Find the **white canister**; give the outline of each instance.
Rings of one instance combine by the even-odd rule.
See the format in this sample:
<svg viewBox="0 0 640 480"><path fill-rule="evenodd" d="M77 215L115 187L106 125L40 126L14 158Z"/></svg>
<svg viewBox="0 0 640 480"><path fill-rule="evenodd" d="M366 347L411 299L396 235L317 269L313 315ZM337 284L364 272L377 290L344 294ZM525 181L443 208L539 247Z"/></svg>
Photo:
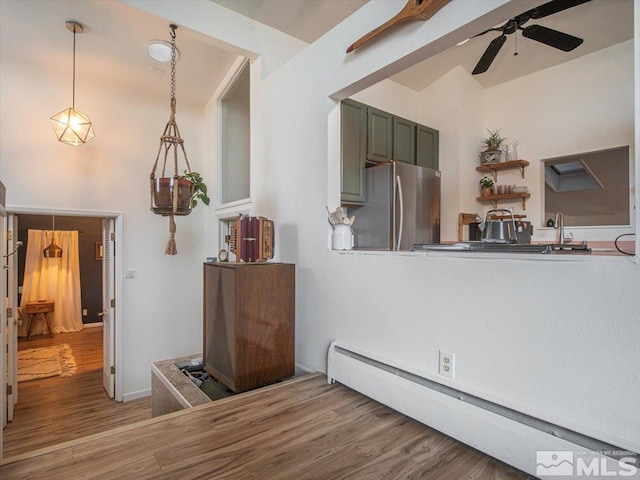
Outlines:
<svg viewBox="0 0 640 480"><path fill-rule="evenodd" d="M338 224L333 226L332 241L332 248L335 250L351 250L353 246L353 234L350 225L344 224Z"/></svg>

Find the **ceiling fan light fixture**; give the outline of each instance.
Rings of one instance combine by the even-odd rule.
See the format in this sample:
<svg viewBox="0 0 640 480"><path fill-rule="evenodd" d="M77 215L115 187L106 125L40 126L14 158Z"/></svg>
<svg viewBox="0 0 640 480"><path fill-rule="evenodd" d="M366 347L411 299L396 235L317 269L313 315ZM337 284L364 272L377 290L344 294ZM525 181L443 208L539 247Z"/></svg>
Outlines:
<svg viewBox="0 0 640 480"><path fill-rule="evenodd" d="M530 39L565 52L570 52L582 44L583 39L538 24L523 26L531 19L539 19L577 6L592 1L590 0L552 0L546 3L512 18L501 26L488 29L476 35L476 37L484 35L490 32L501 32L500 36L493 39L489 44L473 71L472 75L482 74L486 72L498 54L506 39L506 35L511 35L520 30L524 38ZM517 46L514 55L518 55Z"/></svg>

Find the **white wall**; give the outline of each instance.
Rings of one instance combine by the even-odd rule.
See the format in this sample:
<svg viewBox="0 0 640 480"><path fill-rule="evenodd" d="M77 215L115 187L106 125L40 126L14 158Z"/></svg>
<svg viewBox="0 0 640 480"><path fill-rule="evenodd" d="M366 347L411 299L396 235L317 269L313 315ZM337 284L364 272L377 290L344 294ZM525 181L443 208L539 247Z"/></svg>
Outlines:
<svg viewBox="0 0 640 480"><path fill-rule="evenodd" d="M77 108L89 115L94 125L96 137L85 145L75 148L58 142L48 121L49 117L68 106L70 89L68 71L41 71L29 62L2 55L0 74L0 157L2 161L0 176L7 187L7 203L10 207L107 211L123 212L123 268L135 270L135 279L124 279L123 272L117 272L117 282L123 282L124 298L115 300L123 303L123 388L125 398L150 387L150 362L201 351L201 262L204 257L204 208L200 205L190 216L177 218L177 257L163 254L168 235L168 220L149 212L149 176L159 145L159 138L169 118L167 97L105 84L99 78L77 77ZM193 171L202 171L204 156L204 107L178 102L177 119Z"/></svg>
<svg viewBox="0 0 640 480"><path fill-rule="evenodd" d="M324 209L327 199L327 158L334 167L339 163L327 151L327 117L336 105L326 99L342 86L346 92L353 78L351 69L334 62L354 34L353 22L366 31L367 15L382 4L363 8L332 33L332 38L322 38L264 81L262 87L265 102L263 124L269 128L269 143L264 145L263 157L276 172L260 188L272 195L270 206L255 209L292 228L280 235L277 246L281 259L297 262L297 361L314 369L324 370L328 343L335 338L394 360L428 377L443 380L437 374L438 348L457 354L457 376L453 386L628 448L640 446L637 399L640 394L635 366L640 363L640 354L631 339L640 336L635 299L640 292L640 270L629 258L517 259L442 258L371 254L341 255L326 251L327 226ZM367 64L364 73L384 64L374 46L357 59ZM478 146L467 137L451 150L463 152L474 149L473 163ZM389 37L380 48L404 48L402 41ZM620 370L612 372L604 358L616 358ZM464 123L464 131L481 130L480 123ZM474 96L475 110L480 110L483 102ZM425 115L424 123L437 125Z"/></svg>
<svg viewBox="0 0 640 480"><path fill-rule="evenodd" d="M464 25L505 2L451 2L430 21L405 25L355 55L345 56L344 49L357 38L392 16L398 8L391 2L371 2L260 82L256 121L260 127L252 167L252 192L254 212L275 219L277 259L296 263L296 361L314 370L324 370L329 341L337 339L395 361L413 371L489 399L633 450L640 447L640 398L637 299L640 292L640 267L629 258L542 258L538 260L444 256L376 254L341 255L327 250L326 203L337 204L337 195L328 196L328 167L338 169L339 161L326 140L337 131L328 119L338 104L329 96L351 94L382 79L388 73L469 36L469 32L493 26L502 18L521 12L523 3L506 4L469 27ZM129 308L140 319L125 355L136 371L148 370L148 361L161 351L163 359L178 353L179 347L200 342L182 327L199 296L199 286L200 259L169 259L143 251L142 244L150 237L161 243L163 229L142 208L131 212L137 223L127 224L127 239L134 245L124 261L155 272L135 280L141 286L128 294ZM175 12L186 27L214 31L216 20L182 8L182 1L144 2L145 8ZM450 382L437 375L438 348L456 353L456 379ZM47 194L16 192L24 202L43 201L64 190L62 186L46 187ZM125 160L142 164L138 177L145 178L147 146ZM181 270L193 281L170 283ZM157 325L165 310L173 315L172 321ZM179 249L186 228L183 221L178 230ZM258 44L258 53L278 45ZM123 195L112 208L125 208ZM130 189L145 204L142 190ZM153 292L154 303L139 295ZM19 157L33 166L33 155ZM459 152L470 148L460 141ZM129 380L143 383L137 374ZM615 358L616 368L610 369L610 360ZM58 201L65 205L71 201L63 197ZM14 181L23 171L10 174ZM37 174L38 186L46 183ZM176 272L168 267L179 262ZM3 94L3 124L6 117Z"/></svg>
<svg viewBox="0 0 640 480"><path fill-rule="evenodd" d="M634 340L640 336L636 302L640 289L640 270L632 259L624 258L482 258L368 254L341 255L327 250L328 227L324 206L338 203L337 192L326 184L339 164L335 148L328 150L328 138L335 147L336 122L332 120L337 103L329 97L350 95L381 80L383 76L416 56L429 55L443 46L429 43L441 36L454 43L469 35L465 28L449 36L449 32L491 8L487 2L452 2L431 21L400 29L354 56L345 56L343 47L393 14L393 5L372 1L339 26L264 79L259 85L259 139L252 166L265 174L252 184L253 211L277 221L276 256L281 260L297 263L297 361L311 369L324 370L329 341L337 339L390 359L425 376L627 448L640 447L637 369L640 353ZM456 380L447 381L436 374L439 348L456 353ZM475 141L460 133L452 138L451 157L465 158L468 151L478 149ZM506 6L495 15L503 17L522 11L522 4ZM484 124L463 121L460 132L482 131ZM471 28L489 27L499 20L488 14ZM483 100L467 93L478 112ZM605 359L616 358L615 371ZM466 80L459 79L461 90L467 90ZM424 123L438 125L433 122L425 112ZM465 98L460 99L460 116ZM182 20L190 26L187 14Z"/></svg>
<svg viewBox="0 0 640 480"><path fill-rule="evenodd" d="M481 211L482 207L478 205L470 205L468 200L477 190L477 179L460 173L468 168L468 158L477 158L479 138L483 135L484 117L484 89L461 67L456 67L420 93L390 80L384 80L352 96L353 99L363 103L439 130L440 134L440 167L442 174L441 241L457 240L457 218L459 212L472 212ZM461 202L466 204L464 209Z"/></svg>
<svg viewBox="0 0 640 480"><path fill-rule="evenodd" d="M544 182L541 165L541 160L567 155L630 145L630 157L635 158L634 139L634 40L624 42L560 65L487 89L485 117L486 128L500 128L508 143L519 139L518 151L522 159L529 160L531 164L526 170L526 178L522 180L517 171L506 175L500 174L499 183L527 185L532 194L525 213L537 228L546 223L541 192ZM628 228L584 228L572 230L577 240L613 240L618 235L634 231ZM534 236L536 240L552 240L557 233L552 229L535 229Z"/></svg>
<svg viewBox="0 0 640 480"><path fill-rule="evenodd" d="M372 86L352 96L351 98L362 103L410 120L415 122L419 122L420 103L417 92L398 83L387 79Z"/></svg>
<svg viewBox="0 0 640 480"><path fill-rule="evenodd" d="M218 225L214 207L198 206L190 216L177 219L177 257L163 254L168 235L168 220L149 212L149 176L158 147L160 135L169 117L168 98L106 84L97 78L77 76L78 109L91 115L97 138L77 149L58 143L48 122L49 117L68 106L69 84L68 71L40 71L34 65L2 55L0 74L0 177L8 189L7 205L24 208L77 209L124 212L124 269L135 269L135 279L125 280L121 271L117 280L124 286L123 310L123 366L123 392L126 399L148 391L150 384L150 362L200 352L202 348L202 260L218 251ZM258 81L306 47L306 43L249 19L209 1L154 2L127 0L122 2L187 26L181 19L184 15L195 28L206 34L216 33L215 45L255 58L258 53L262 54L251 67L252 89L259 90ZM217 110L215 96L208 105L192 105L178 99L177 119L192 169L204 173L213 204L217 201L216 137ZM258 164L251 171L251 184L259 183L266 170ZM259 116L259 106L252 105L252 116ZM251 154L255 154L257 139L252 139Z"/></svg>
<svg viewBox="0 0 640 480"><path fill-rule="evenodd" d="M501 203L499 207L514 207L516 213L526 214L535 227L533 240L553 240L557 232L552 229L540 228L545 222L541 192L544 188L540 160L576 153L599 150L631 144L630 155L634 159L633 137L634 133L633 88L633 39L563 64L484 90L465 69L456 67L420 93L421 122L439 129L441 137L440 167L443 172L442 240L457 239L457 212L482 213L492 207L475 201L479 193L478 180L482 177L475 169L479 162L480 139L486 135L486 129L500 129L508 144L518 140L519 157L530 162L523 180L518 170L499 172L498 184L526 185L531 195L524 211L519 201ZM612 240L622 233L632 232L633 228L579 228L574 231L576 240Z"/></svg>
<svg viewBox="0 0 640 480"><path fill-rule="evenodd" d="M456 67L419 93L389 80L382 81L352 96L355 100L438 129L440 133L440 168L442 172L442 210L441 241L457 240L457 218L459 212L484 214L492 206L475 201L479 191L478 182L481 176L475 169L479 162L478 153L487 130L499 129L508 142L518 141L519 157L530 161L523 180L518 170L500 172L497 184L527 185L531 196L524 209L519 201L500 203L500 207L513 207L516 213L523 214L535 225L533 241L553 241L558 232L544 227L545 222L542 194L544 188L541 166L541 160L581 152L600 150L630 144L630 157L634 159L633 136L634 132L633 85L633 39L622 43L563 64L485 90L463 67ZM613 240L620 234L633 232L633 227L583 228L573 230L576 240Z"/></svg>
<svg viewBox="0 0 640 480"><path fill-rule="evenodd" d="M477 191L477 180L465 175L469 159L477 158L478 147L476 140L483 133L484 115L484 90L462 67L457 66L420 93L419 102L421 113L420 122L439 130L440 134L440 168L442 172L441 233L441 241L458 240L457 220L459 212L472 213L480 211L479 206L469 206L468 198Z"/></svg>
<svg viewBox="0 0 640 480"><path fill-rule="evenodd" d="M307 43L268 26L243 16L239 13L207 0L182 0L177 6L174 1L120 0L120 2L169 20L177 24L188 26L192 29L208 35L212 44L218 47L246 57L253 58L260 56L261 67L259 71L261 78L267 76L306 47Z"/></svg>

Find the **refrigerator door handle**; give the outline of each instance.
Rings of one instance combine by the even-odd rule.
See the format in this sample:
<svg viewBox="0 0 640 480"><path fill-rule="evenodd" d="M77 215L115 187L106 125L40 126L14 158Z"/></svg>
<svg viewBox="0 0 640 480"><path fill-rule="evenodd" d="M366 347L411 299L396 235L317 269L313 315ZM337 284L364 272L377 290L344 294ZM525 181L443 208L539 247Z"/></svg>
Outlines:
<svg viewBox="0 0 640 480"><path fill-rule="evenodd" d="M396 251L399 251L402 239L403 225L403 196L401 179L399 175L396 176L396 181L398 189L399 205L399 228L397 238L396 247Z"/></svg>

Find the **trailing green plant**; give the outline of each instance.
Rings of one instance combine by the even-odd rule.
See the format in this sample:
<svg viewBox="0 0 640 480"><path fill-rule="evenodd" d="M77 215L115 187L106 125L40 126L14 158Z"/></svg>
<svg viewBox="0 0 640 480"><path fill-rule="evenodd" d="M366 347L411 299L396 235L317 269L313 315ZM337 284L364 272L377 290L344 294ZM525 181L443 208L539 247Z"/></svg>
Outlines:
<svg viewBox="0 0 640 480"><path fill-rule="evenodd" d="M185 170L184 175L181 177L188 180L193 184L194 188L194 194L192 199L191 208L194 208L197 204L199 200L206 205L210 205L210 199L207 194L207 187L200 173L193 171L189 172Z"/></svg>
<svg viewBox="0 0 640 480"><path fill-rule="evenodd" d="M493 187L494 183L494 182L490 177L486 177L486 176L482 178L479 183L481 189L489 188Z"/></svg>
<svg viewBox="0 0 640 480"><path fill-rule="evenodd" d="M486 151L499 150L501 145L508 137L501 137L499 129L492 131L487 129L489 136L481 140L482 144L486 147Z"/></svg>

